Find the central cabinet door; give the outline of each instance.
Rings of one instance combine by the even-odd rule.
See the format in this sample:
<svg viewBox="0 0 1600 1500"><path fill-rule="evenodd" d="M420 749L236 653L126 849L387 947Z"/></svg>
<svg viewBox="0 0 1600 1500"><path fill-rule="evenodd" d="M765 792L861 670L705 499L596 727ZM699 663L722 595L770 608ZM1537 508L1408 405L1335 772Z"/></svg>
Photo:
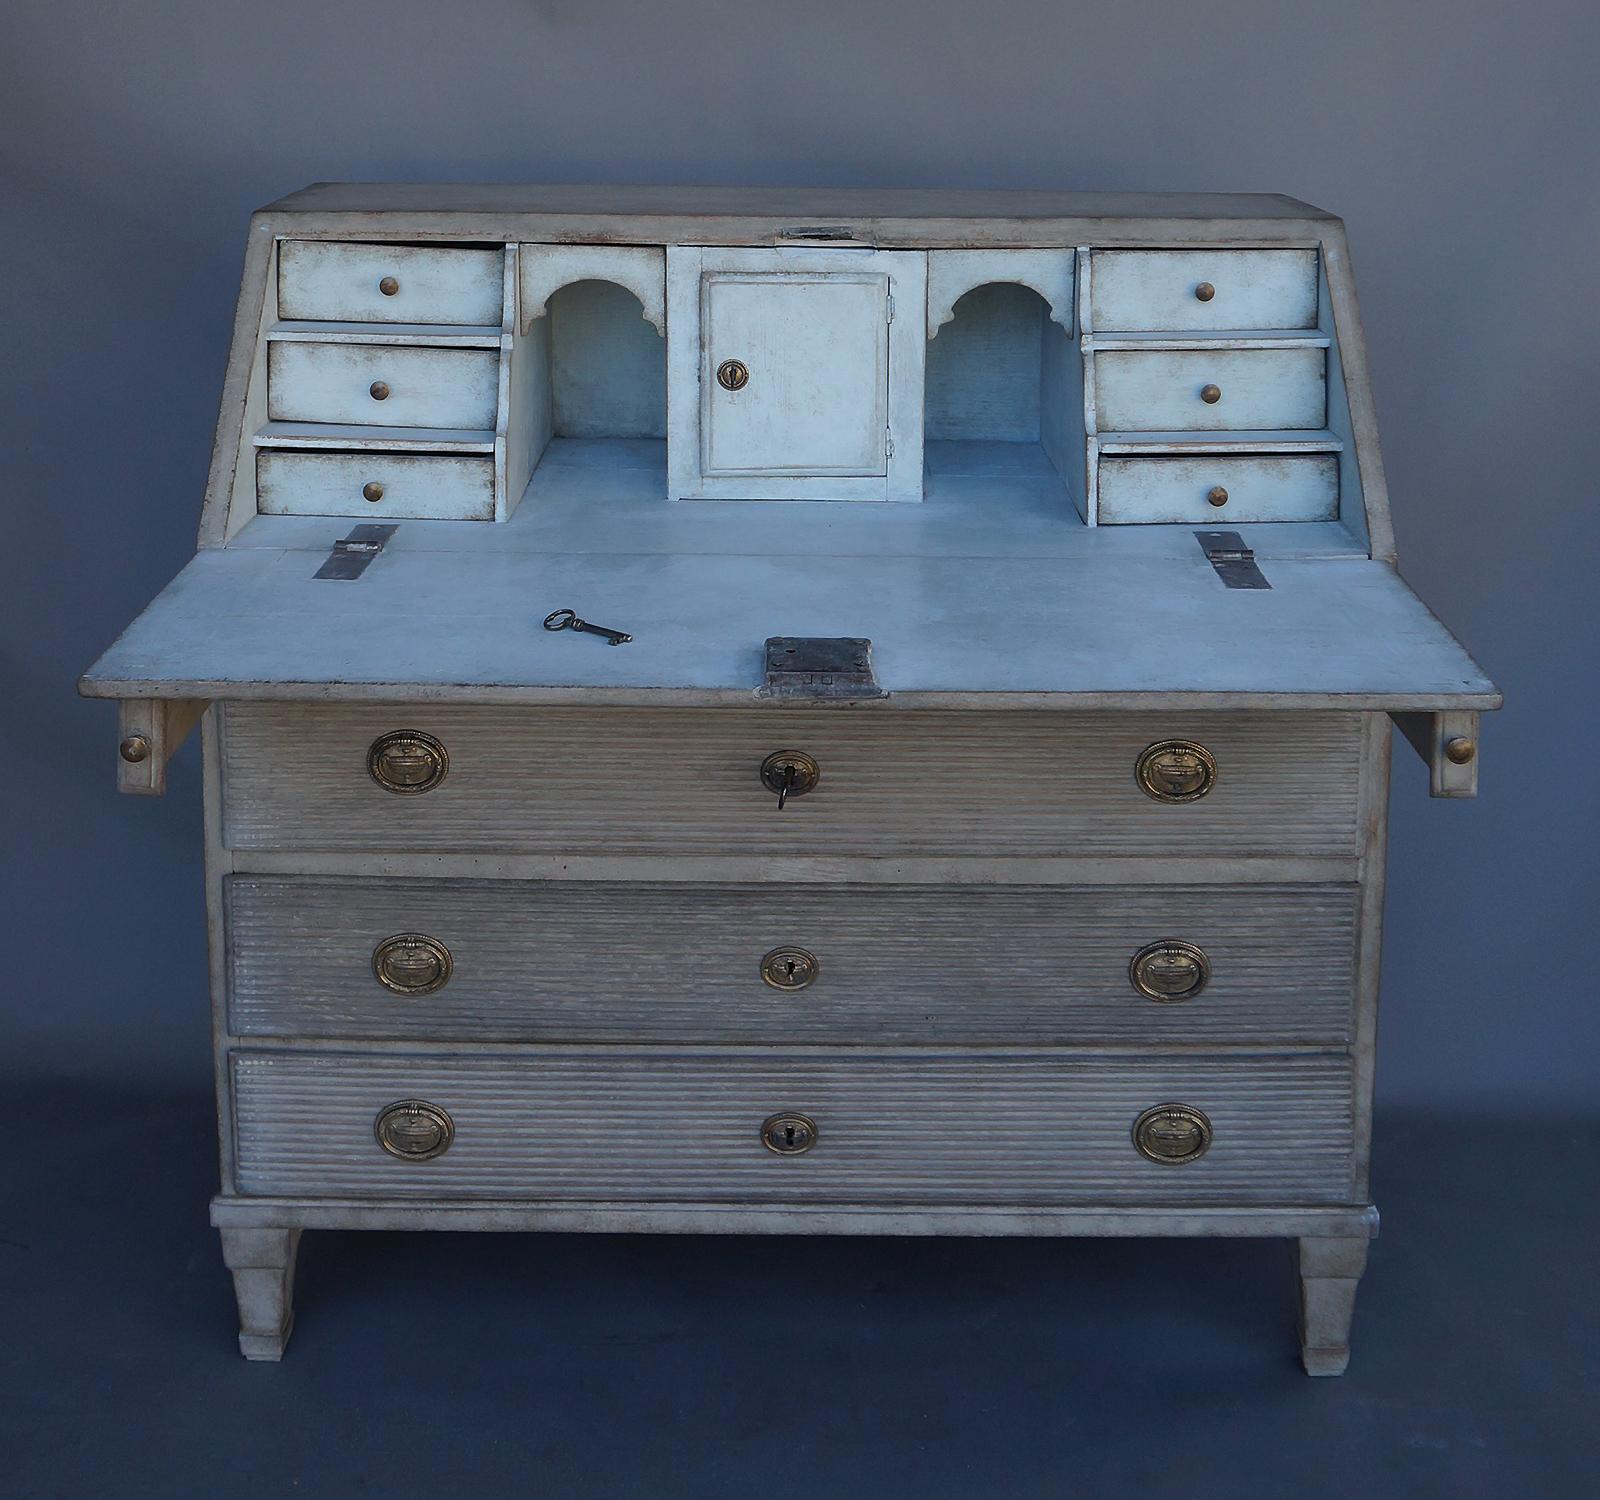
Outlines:
<svg viewBox="0 0 1600 1500"><path fill-rule="evenodd" d="M670 246L668 253L669 404L669 466L674 498L920 500L926 259L922 253L800 249L734 250Z"/></svg>

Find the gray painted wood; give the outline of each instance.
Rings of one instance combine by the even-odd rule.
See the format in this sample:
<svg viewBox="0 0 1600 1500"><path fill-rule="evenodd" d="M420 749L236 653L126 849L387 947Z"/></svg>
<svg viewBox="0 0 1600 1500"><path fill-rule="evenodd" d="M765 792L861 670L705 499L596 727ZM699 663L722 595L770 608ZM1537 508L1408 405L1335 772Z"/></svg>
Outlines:
<svg viewBox="0 0 1600 1500"><path fill-rule="evenodd" d="M287 240L279 249L278 296L280 316L287 319L458 325L500 325L502 313L501 251L366 244L331 244ZM392 278L396 291L384 293L383 283Z"/></svg>
<svg viewBox="0 0 1600 1500"><path fill-rule="evenodd" d="M502 1198L659 1200L998 1204L1127 1203L1151 1206L1351 1202L1349 1064L1339 1056L1074 1058L1026 1052L931 1055L855 1051L822 1057L782 1053L550 1049L537 1056L378 1056L324 1052L240 1051L233 1059L240 1192L408 1199ZM1131 1144L1132 1123L1145 1108L1169 1100L1201 1108L1213 1123L1214 1143L1201 1159L1181 1166L1150 1163ZM456 1140L445 1155L423 1163L390 1158L373 1140L373 1119L390 1102L425 1099L451 1114ZM759 1140L763 1119L782 1110L801 1110L817 1122L818 1144L804 1156L776 1157Z"/></svg>
<svg viewBox="0 0 1600 1500"><path fill-rule="evenodd" d="M1326 425L1325 351L1317 348L1193 350L1152 352L1116 350L1096 352L1097 419L1102 428L1127 431L1164 430L1320 429ZM1200 393L1213 384L1222 392L1219 400L1208 404Z"/></svg>
<svg viewBox="0 0 1600 1500"><path fill-rule="evenodd" d="M539 851L639 853L1082 854L1086 853L1331 854L1355 852L1360 721L1356 715L1100 714L894 715L795 710L618 715L592 710L302 708L265 704L228 706L223 747L226 840L237 848ZM1194 738L1211 749L1220 766L1215 790L1193 804L1159 804L1138 789L1133 766L1146 746L1166 738ZM450 753L449 775L434 791L399 797L378 787L366 772L367 747L382 733L409 728L435 735ZM804 748L823 768L819 787L780 811L757 775L769 752Z"/></svg>
<svg viewBox="0 0 1600 1500"><path fill-rule="evenodd" d="M262 450L257 461L258 502L263 513L358 517L364 521L428 518L492 521L494 514L494 470L489 457L425 456L372 452L356 454ZM365 493L370 485L377 485L382 493L375 502Z"/></svg>
<svg viewBox="0 0 1600 1500"><path fill-rule="evenodd" d="M1110 251L1097 256L1092 299L1092 326L1098 330L1152 330L1289 329L1314 327L1317 311L1317 253L1307 250L1210 250ZM1214 290L1210 300L1200 300L1194 293L1203 282Z"/></svg>
<svg viewBox="0 0 1600 1500"><path fill-rule="evenodd" d="M496 419L499 358L495 352L454 348L275 342L268 349L268 415L271 420L455 429L493 428ZM373 394L374 386L389 390L381 399Z"/></svg>
<svg viewBox="0 0 1600 1500"><path fill-rule="evenodd" d="M1336 455L1242 455L1216 454L1193 458L1157 457L1100 457L1098 523L1183 524L1202 527L1233 526L1241 522L1329 521L1338 514L1338 460ZM1226 494L1220 507L1210 497L1218 487Z"/></svg>
<svg viewBox="0 0 1600 1500"><path fill-rule="evenodd" d="M1346 1045L1350 1037L1356 892L1352 886L1140 887L771 887L560 881L341 880L234 876L228 881L229 1031L234 1035L381 1040L1061 1044L1122 1042L1161 1047L1238 1043ZM1154 1003L1133 988L1128 963L1144 945L1174 936L1201 946L1212 964L1211 982L1190 1001ZM450 980L433 994L401 997L381 986L371 970L376 945L400 932L422 932L445 944L454 959ZM802 991L777 991L759 976L764 953L796 944L816 955L819 975Z"/></svg>

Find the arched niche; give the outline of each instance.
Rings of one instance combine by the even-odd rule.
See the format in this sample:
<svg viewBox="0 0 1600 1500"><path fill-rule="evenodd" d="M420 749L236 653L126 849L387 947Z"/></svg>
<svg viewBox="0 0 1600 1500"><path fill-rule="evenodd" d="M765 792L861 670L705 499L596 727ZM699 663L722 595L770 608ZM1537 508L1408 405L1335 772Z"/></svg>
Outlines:
<svg viewBox="0 0 1600 1500"><path fill-rule="evenodd" d="M928 260L927 336L931 341L955 315L955 305L966 293L988 283L1016 283L1033 289L1047 303L1050 319L1070 334L1074 328L1073 303L1075 251L1064 249L929 251Z"/></svg>
<svg viewBox="0 0 1600 1500"><path fill-rule="evenodd" d="M659 248L620 246L582 246L522 244L519 253L519 331L526 335L536 320L546 315L551 295L564 286L581 281L610 281L632 292L641 304L643 318L654 326L657 333L665 337L665 251Z"/></svg>

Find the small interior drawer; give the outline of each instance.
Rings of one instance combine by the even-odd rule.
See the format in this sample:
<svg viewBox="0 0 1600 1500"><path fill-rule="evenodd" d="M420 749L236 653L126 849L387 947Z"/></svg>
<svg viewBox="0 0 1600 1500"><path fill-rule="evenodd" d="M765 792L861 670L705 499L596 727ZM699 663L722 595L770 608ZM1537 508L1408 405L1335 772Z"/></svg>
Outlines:
<svg viewBox="0 0 1600 1500"><path fill-rule="evenodd" d="M1321 346L1302 348L1198 349L1144 351L1106 350L1095 354L1096 420L1101 431L1319 429L1326 424L1326 352Z"/></svg>
<svg viewBox="0 0 1600 1500"><path fill-rule="evenodd" d="M1094 331L1194 331L1310 328L1316 325L1318 306L1316 251L1310 250L1205 250L1187 251L1100 251L1094 255L1090 286L1091 326Z"/></svg>
<svg viewBox="0 0 1600 1500"><path fill-rule="evenodd" d="M492 520L494 515L494 471L492 458L448 455L406 455L372 452L300 452L264 450L257 457L257 509L264 514L361 516L366 519L422 519Z"/></svg>
<svg viewBox="0 0 1600 1500"><path fill-rule="evenodd" d="M503 306L503 252L498 250L290 241L280 244L278 270L278 316L287 319L463 325L500 325Z"/></svg>
<svg viewBox="0 0 1600 1500"><path fill-rule="evenodd" d="M1224 522L1321 521L1337 517L1339 486L1338 455L1330 454L1104 457L1099 464L1098 519L1101 524L1147 523L1212 524Z"/></svg>
<svg viewBox="0 0 1600 1500"><path fill-rule="evenodd" d="M303 342L273 342L268 349L268 416L272 420L451 429L492 429L495 425L498 391L498 353L489 350Z"/></svg>

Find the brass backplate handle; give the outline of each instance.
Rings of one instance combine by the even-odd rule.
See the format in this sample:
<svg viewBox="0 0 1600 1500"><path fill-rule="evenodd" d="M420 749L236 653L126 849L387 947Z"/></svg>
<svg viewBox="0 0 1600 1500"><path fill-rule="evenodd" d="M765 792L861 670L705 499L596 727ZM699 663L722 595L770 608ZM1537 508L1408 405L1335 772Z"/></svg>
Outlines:
<svg viewBox="0 0 1600 1500"><path fill-rule="evenodd" d="M455 1127L452 1118L443 1108L424 1100L408 1099L391 1103L379 1112L374 1122L374 1136L380 1147L391 1156L413 1162L431 1160L444 1154L454 1142Z"/></svg>
<svg viewBox="0 0 1600 1500"><path fill-rule="evenodd" d="M1211 966L1206 954L1198 945L1178 939L1168 939L1147 944L1135 954L1129 965L1130 981L1137 992L1149 999L1164 1003L1180 1002L1193 998L1204 989L1211 976Z"/></svg>
<svg viewBox="0 0 1600 1500"><path fill-rule="evenodd" d="M1213 1134L1211 1122L1201 1110L1178 1103L1165 1103L1146 1110L1135 1121L1132 1131L1133 1142L1140 1153L1150 1161L1165 1165L1182 1165L1199 1159L1210 1147Z"/></svg>
<svg viewBox="0 0 1600 1500"><path fill-rule="evenodd" d="M1142 790L1155 800L1170 803L1192 802L1206 796L1215 784L1218 772L1217 761L1207 748L1194 740L1170 739L1151 744L1139 755L1135 769L1136 779Z"/></svg>
<svg viewBox="0 0 1600 1500"><path fill-rule="evenodd" d="M426 733L410 730L397 730L384 734L373 742L368 751L367 768L372 779L387 791L402 795L418 795L434 789L445 779L449 768L449 757L442 743Z"/></svg>
<svg viewBox="0 0 1600 1500"><path fill-rule="evenodd" d="M373 973L379 983L394 993L409 996L420 996L437 992L448 983L453 971L453 958L447 946L433 937L417 932L403 932L384 939L375 947L372 958Z"/></svg>

